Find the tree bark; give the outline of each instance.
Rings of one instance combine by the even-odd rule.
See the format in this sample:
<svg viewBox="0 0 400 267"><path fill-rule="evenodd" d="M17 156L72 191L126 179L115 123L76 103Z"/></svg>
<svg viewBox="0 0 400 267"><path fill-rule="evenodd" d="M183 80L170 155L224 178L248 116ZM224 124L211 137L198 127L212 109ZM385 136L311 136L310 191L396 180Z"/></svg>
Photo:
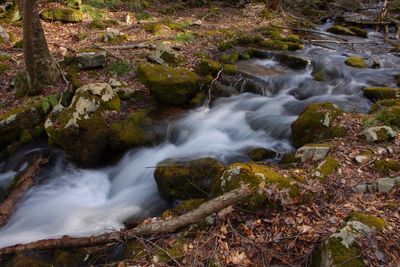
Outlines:
<svg viewBox="0 0 400 267"><path fill-rule="evenodd" d="M38 173L41 167L48 162L48 158L44 157L41 157L36 160L18 177L15 185L13 189L4 201L0 205L0 227L5 225L10 217L14 213L16 205L26 192L28 190L35 184L35 177Z"/></svg>
<svg viewBox="0 0 400 267"><path fill-rule="evenodd" d="M88 247L113 243L118 243L133 239L139 236L147 236L172 233L183 227L199 222L208 216L227 207L237 203L251 195L253 193L253 189L246 185L215 198L208 201L200 206L196 209L180 216L165 221L161 221L149 224L144 224L132 229L111 232L96 236L76 238L67 236L57 239L50 239L42 240L26 244L19 244L3 248L0 249L0 256L23 252L31 250L40 250L66 248Z"/></svg>
<svg viewBox="0 0 400 267"><path fill-rule="evenodd" d="M271 0L270 5L271 9L274 11L280 11L282 3L282 0Z"/></svg>
<svg viewBox="0 0 400 267"><path fill-rule="evenodd" d="M23 26L24 48L24 58L27 77L28 89L28 95L37 95L41 93L45 85L53 84L60 78L60 73L48 48L43 29L42 28L39 15L37 9L36 0L32 0L28 1L23 1Z"/></svg>

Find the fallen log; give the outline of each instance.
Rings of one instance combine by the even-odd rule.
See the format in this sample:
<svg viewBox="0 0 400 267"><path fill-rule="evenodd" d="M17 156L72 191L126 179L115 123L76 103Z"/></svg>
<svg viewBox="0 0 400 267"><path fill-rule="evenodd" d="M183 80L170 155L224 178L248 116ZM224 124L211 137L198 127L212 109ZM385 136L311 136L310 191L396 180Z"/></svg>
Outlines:
<svg viewBox="0 0 400 267"><path fill-rule="evenodd" d="M126 229L89 237L79 237L77 238L66 236L56 239L51 239L41 240L25 244L19 244L2 248L0 250L0 256L2 256L34 250L46 250L51 249L89 247L116 243L120 243L140 237L172 233L188 225L200 222L205 218L225 208L237 203L251 195L254 191L247 184L223 195L210 200L204 203L194 210L180 216L171 219L148 224L144 224L132 229Z"/></svg>
<svg viewBox="0 0 400 267"><path fill-rule="evenodd" d="M32 164L16 178L17 180L14 187L7 197L0 205L0 227L5 225L11 216L14 212L16 206L25 193L35 184L35 177L38 173L43 165L47 163L49 158L42 156L35 160L34 160Z"/></svg>

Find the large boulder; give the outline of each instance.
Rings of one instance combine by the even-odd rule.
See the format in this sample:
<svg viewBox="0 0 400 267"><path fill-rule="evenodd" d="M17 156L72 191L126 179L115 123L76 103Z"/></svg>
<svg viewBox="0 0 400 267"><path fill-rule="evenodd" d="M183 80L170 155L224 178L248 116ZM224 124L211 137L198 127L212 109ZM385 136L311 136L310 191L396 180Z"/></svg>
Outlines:
<svg viewBox="0 0 400 267"><path fill-rule="evenodd" d="M56 106L44 125L49 138L50 143L60 146L64 149L74 158L87 165L93 164L97 162L107 144L109 133L109 128L105 119L104 114L110 111L118 111L120 108L120 100L117 94L115 94L110 85L106 83L96 83L83 86L77 89L69 107L65 108L61 105Z"/></svg>
<svg viewBox="0 0 400 267"><path fill-rule="evenodd" d="M40 17L44 20L49 21L58 21L66 23L77 23L82 21L83 19L83 13L80 11L75 9L69 8L49 8L44 10L40 13Z"/></svg>
<svg viewBox="0 0 400 267"><path fill-rule="evenodd" d="M299 147L303 145L311 143L320 141L326 139L330 139L336 137L341 137L345 135L347 131L342 127L334 125L338 121L337 119L343 112L335 105L331 103L316 103L308 106L300 115L297 120L293 122L291 126L292 134L292 141L295 147Z"/></svg>
<svg viewBox="0 0 400 267"><path fill-rule="evenodd" d="M314 255L312 261L312 266L319 267L362 267L366 266L363 260L362 246L360 246L358 242L360 238L367 236L371 238L376 232L381 231L386 227L386 222L382 218L359 212L353 212L348 216L346 225L337 232L328 237Z"/></svg>
<svg viewBox="0 0 400 267"><path fill-rule="evenodd" d="M396 88L380 87L367 87L363 89L363 94L369 99L374 102L379 100L396 99L400 98L400 89Z"/></svg>
<svg viewBox="0 0 400 267"><path fill-rule="evenodd" d="M159 101L169 104L183 104L189 102L195 95L198 91L200 82L200 78L195 73L184 68L176 68L152 64L139 64L137 71L137 74L140 81L146 85Z"/></svg>
<svg viewBox="0 0 400 267"><path fill-rule="evenodd" d="M397 128L400 128L400 106L394 106L384 109L377 114L376 113L376 118L383 123L388 126L393 126Z"/></svg>
<svg viewBox="0 0 400 267"><path fill-rule="evenodd" d="M208 193L210 190L211 182L221 176L224 170L224 165L217 160L210 158L202 158L204 159L199 159L187 161L183 161L168 159L159 163L154 174L161 196L169 200L184 200L196 198L204 198L209 197Z"/></svg>
<svg viewBox="0 0 400 267"><path fill-rule="evenodd" d="M249 197L244 205L249 209L254 210L264 208L270 204L275 205L274 201L269 199L270 198L267 192L268 187L273 193L274 190L279 190L282 195L286 195L285 203L292 203L297 202L297 198L299 197L299 189L294 180L290 178L281 175L270 168L264 165L253 163L234 163L227 167L222 176L216 178L213 182L211 192L214 197L238 188L243 185L247 184L254 188L258 188L253 195Z"/></svg>

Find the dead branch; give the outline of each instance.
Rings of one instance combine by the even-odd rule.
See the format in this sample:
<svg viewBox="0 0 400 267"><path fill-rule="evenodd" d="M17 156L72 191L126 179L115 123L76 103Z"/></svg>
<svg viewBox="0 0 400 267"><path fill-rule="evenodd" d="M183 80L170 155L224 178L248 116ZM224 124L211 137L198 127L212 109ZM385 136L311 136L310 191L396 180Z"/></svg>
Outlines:
<svg viewBox="0 0 400 267"><path fill-rule="evenodd" d="M288 29L294 31L299 31L313 33L321 35L323 35L338 39L342 41L343 41L347 42L348 40L344 38L339 37L333 34L328 33L320 31L308 29L302 28L284 27L271 24L272 27L282 29Z"/></svg>
<svg viewBox="0 0 400 267"><path fill-rule="evenodd" d="M217 75L212 81L210 87L208 91L208 100L206 106L207 110L209 108L211 101L212 97L211 93L212 93L213 88L218 80L220 79L222 72L223 74L224 68L221 68Z"/></svg>
<svg viewBox="0 0 400 267"><path fill-rule="evenodd" d="M35 184L35 177L38 173L43 165L47 163L49 158L41 156L36 160L18 177L15 185L12 191L7 197L0 205L0 226L4 226L7 222L11 215L14 213L16 205L26 192L28 190Z"/></svg>
<svg viewBox="0 0 400 267"><path fill-rule="evenodd" d="M138 236L147 236L164 234L176 232L177 230L194 223L198 223L208 216L227 207L235 204L243 200L252 194L253 190L247 184L223 195L210 200L204 203L194 210L182 215L169 220L161 221L149 224L143 224L135 228L126 230L116 231L99 235L98 236L74 238L75 237L66 236L56 239L51 239L41 240L25 244L19 244L2 248L0 250L0 256L23 252L33 250L39 250L67 248L89 247L93 246L124 242L135 239Z"/></svg>

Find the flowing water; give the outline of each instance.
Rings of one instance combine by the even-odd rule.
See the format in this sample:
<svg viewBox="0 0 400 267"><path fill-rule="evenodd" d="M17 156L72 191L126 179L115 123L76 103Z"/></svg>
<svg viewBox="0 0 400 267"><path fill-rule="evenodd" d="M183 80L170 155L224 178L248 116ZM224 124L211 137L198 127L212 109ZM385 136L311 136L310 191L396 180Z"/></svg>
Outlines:
<svg viewBox="0 0 400 267"><path fill-rule="evenodd" d="M343 45L326 44L326 48L308 45L303 51L292 53L313 63L301 70L293 70L272 59L252 60L239 63L239 68L244 74L237 78L230 88L240 90L241 94L220 98L213 103L210 109L200 108L189 112L168 125L166 142L154 147L136 149L127 153L116 165L98 169L79 169L66 159L62 152L51 149L56 159L51 166L46 168L39 180L38 185L31 189L21 202L6 226L0 229L0 247L9 245L65 235L82 236L95 234L123 227L123 222L130 218L138 219L156 214L167 205L158 195L153 173L157 163L167 158L197 158L205 156L216 157L226 162L237 160L248 160L244 149L254 146L266 147L279 152L286 152L293 149L290 143L290 125L308 104L318 102L333 102L347 111L367 112L371 103L363 97L361 89L365 86L395 86L394 74L400 74L400 59L388 53L386 47L382 44L378 46L370 43L382 39L376 34L372 33L366 44L344 49ZM6 188L16 171L26 167L26 160L39 151L50 148L43 146L25 148L1 165L0 190ZM346 66L344 60L348 54L355 54L379 60L381 69L357 69ZM324 82L316 81L312 75L314 71L322 68L328 77L328 81ZM367 40L355 37L350 39L359 42Z"/></svg>

